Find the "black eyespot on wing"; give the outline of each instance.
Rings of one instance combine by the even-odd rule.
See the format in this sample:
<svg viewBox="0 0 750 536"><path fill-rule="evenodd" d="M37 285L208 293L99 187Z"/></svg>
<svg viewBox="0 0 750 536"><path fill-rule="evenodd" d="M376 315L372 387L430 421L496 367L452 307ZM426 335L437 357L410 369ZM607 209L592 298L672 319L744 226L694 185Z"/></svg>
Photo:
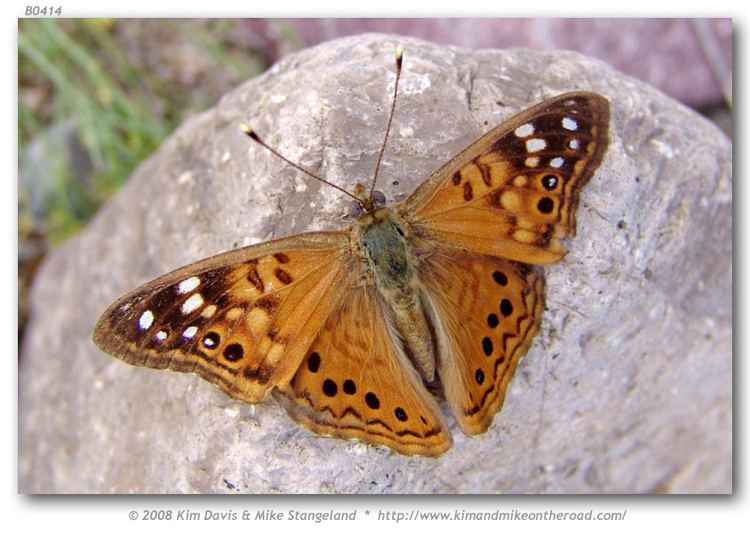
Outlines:
<svg viewBox="0 0 750 536"><path fill-rule="evenodd" d="M235 362L241 359L244 354L244 350L242 345L238 343L231 343L224 348L223 355L226 360L231 362Z"/></svg>
<svg viewBox="0 0 750 536"><path fill-rule="evenodd" d="M475 374L475 379L477 383L477 384L481 385L484 381L485 378L484 373L481 369L476 369Z"/></svg>
<svg viewBox="0 0 750 536"><path fill-rule="evenodd" d="M323 391L326 396L330 397L334 397L337 393L338 389L337 385L334 381L330 379L326 379L323 383Z"/></svg>
<svg viewBox="0 0 750 536"><path fill-rule="evenodd" d="M379 409L380 405L380 402L377 396L372 392L368 392L365 396L365 401L368 407L372 409Z"/></svg>
<svg viewBox="0 0 750 536"><path fill-rule="evenodd" d="M343 386L343 390L346 394L351 395L352 395L356 393L356 385L354 381L350 379L348 379L344 381Z"/></svg>
<svg viewBox="0 0 750 536"><path fill-rule="evenodd" d="M540 199L537 205L539 211L544 214L551 214L554 208L554 203L552 199L547 197L543 197L545 198Z"/></svg>
<svg viewBox="0 0 750 536"><path fill-rule="evenodd" d="M505 286L508 284L508 280L507 276L503 273L499 271L494 271L493 274L493 278L496 283L501 286Z"/></svg>
<svg viewBox="0 0 750 536"><path fill-rule="evenodd" d="M482 347L484 354L488 357L492 355L494 348L493 349L493 344L490 338L488 337L484 337L482 341Z"/></svg>
<svg viewBox="0 0 750 536"><path fill-rule="evenodd" d="M308 370L313 373L317 373L319 369L320 365L320 360L321 362L320 356L317 351L313 351L308 358L307 363Z"/></svg>
<svg viewBox="0 0 750 536"><path fill-rule="evenodd" d="M513 312L513 306L511 302L507 298L503 298L500 304L500 311L502 315L506 317L510 316Z"/></svg>

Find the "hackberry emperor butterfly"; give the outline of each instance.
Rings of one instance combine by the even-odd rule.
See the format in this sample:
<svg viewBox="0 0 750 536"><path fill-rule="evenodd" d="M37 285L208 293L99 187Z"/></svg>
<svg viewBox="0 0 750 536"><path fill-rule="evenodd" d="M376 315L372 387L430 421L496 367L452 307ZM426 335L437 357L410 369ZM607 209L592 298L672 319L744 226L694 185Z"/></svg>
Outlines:
<svg viewBox="0 0 750 536"><path fill-rule="evenodd" d="M387 208L374 190L377 169L369 192L359 184L353 194L333 185L357 201L362 214L350 228L336 232L306 233L227 252L171 272L120 298L101 316L93 338L103 350L131 364L196 373L238 399L257 404L273 393L293 418L317 433L383 444L403 454L437 456L452 446L452 437L432 393L444 396L459 427L470 436L486 431L501 406L516 367L539 329L545 296L543 271L536 266L558 261L566 253L560 239L573 236L579 193L599 165L608 144L609 103L602 95L576 91L552 98L523 112L485 134L426 179L405 201ZM393 102L386 132L390 132L402 66L399 48ZM305 173L327 183L273 151L249 127L244 130L250 137Z"/></svg>

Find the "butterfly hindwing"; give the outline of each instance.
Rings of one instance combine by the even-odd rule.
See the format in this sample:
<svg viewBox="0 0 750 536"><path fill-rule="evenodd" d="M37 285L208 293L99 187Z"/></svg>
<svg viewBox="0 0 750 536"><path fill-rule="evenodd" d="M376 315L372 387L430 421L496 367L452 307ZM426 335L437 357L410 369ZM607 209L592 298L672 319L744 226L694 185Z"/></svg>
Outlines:
<svg viewBox="0 0 750 536"><path fill-rule="evenodd" d="M163 276L122 297L105 312L95 329L94 340L105 351L131 364L195 373L220 387L233 397L251 402L261 402L275 385L287 382L297 369L309 346L336 305L346 285L346 258L347 235L343 233L310 233L233 251L199 262Z"/></svg>
<svg viewBox="0 0 750 536"><path fill-rule="evenodd" d="M502 405L508 385L520 359L527 351L538 331L544 307L544 278L541 269L511 261L487 256L470 256L458 250L439 249L425 264L422 276L428 298L436 312L436 328L442 347L438 361L438 368L446 398L454 416L464 432L470 435L484 432Z"/></svg>
<svg viewBox="0 0 750 536"><path fill-rule="evenodd" d="M433 174L400 206L399 213L413 225L415 232L446 244L531 264L546 264L559 260L566 250L559 239L575 235L575 214L580 192L600 163L608 143L609 103L604 97L593 93L577 92L558 96L529 109L490 131Z"/></svg>
<svg viewBox="0 0 750 536"><path fill-rule="evenodd" d="M277 396L292 417L316 433L344 438L356 438L385 445L403 454L433 456L442 454L452 446L452 439L435 400L425 387L414 368L394 341L396 336L388 325L384 307L377 295L374 287L361 286L348 293L341 305L331 317L288 386L277 390Z"/></svg>

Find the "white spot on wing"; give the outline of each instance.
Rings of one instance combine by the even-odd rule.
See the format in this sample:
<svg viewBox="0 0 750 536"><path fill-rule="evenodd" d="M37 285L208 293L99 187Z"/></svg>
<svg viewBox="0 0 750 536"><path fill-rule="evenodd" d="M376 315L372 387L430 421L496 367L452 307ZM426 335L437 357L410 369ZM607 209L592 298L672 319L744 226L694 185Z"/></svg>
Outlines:
<svg viewBox="0 0 750 536"><path fill-rule="evenodd" d="M580 145L578 140L576 139L571 139L568 145L570 149L578 149Z"/></svg>
<svg viewBox="0 0 750 536"><path fill-rule="evenodd" d="M155 338L160 341L162 341L166 339L167 337L167 333L164 331L160 331L156 333Z"/></svg>
<svg viewBox="0 0 750 536"><path fill-rule="evenodd" d="M536 152L542 150L546 148L546 141L542 139L538 138L533 138L526 141L526 148L528 152Z"/></svg>
<svg viewBox="0 0 750 536"><path fill-rule="evenodd" d="M195 326L191 326L187 328L186 328L182 335L185 338L192 338L197 332L198 328Z"/></svg>
<svg viewBox="0 0 750 536"><path fill-rule="evenodd" d="M570 118L566 117L562 119L562 124L563 128L564 128L571 131L575 131L578 129L578 125L576 121Z"/></svg>
<svg viewBox="0 0 750 536"><path fill-rule="evenodd" d="M202 311L201 316L205 318L211 318L215 313L217 309L216 305L213 304L208 306Z"/></svg>
<svg viewBox="0 0 750 536"><path fill-rule="evenodd" d="M141 330L145 330L149 328L152 324L154 319L154 314L149 310L145 310L142 314L139 319L138 323Z"/></svg>
<svg viewBox="0 0 750 536"><path fill-rule="evenodd" d="M181 310L183 314L188 314L194 311L201 306L205 302L200 294L196 293L191 296L183 303Z"/></svg>
<svg viewBox="0 0 750 536"><path fill-rule="evenodd" d="M199 286L200 280L198 276L193 276L179 283L178 288L178 293L183 294L187 293L193 290Z"/></svg>
<svg viewBox="0 0 750 536"><path fill-rule="evenodd" d="M550 160L550 166L556 168L560 168L563 164L564 163L564 159L560 157L557 157Z"/></svg>
<svg viewBox="0 0 750 536"><path fill-rule="evenodd" d="M527 123L518 127L514 132L517 137L521 138L529 136L534 133L534 128L532 124Z"/></svg>

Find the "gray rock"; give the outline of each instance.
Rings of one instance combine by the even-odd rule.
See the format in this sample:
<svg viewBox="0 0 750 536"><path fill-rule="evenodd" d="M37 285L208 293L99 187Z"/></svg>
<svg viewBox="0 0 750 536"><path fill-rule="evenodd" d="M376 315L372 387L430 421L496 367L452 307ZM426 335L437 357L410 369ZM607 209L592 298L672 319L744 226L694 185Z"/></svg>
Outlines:
<svg viewBox="0 0 750 536"><path fill-rule="evenodd" d="M216 107L189 120L166 141L81 235L51 253L33 291L33 313L19 365L19 490L40 493L138 492L579 493L727 493L732 491L731 258L732 219L731 142L709 122L642 83L629 79L598 61L572 53L447 48L416 40L373 34L333 41L291 56L224 97ZM455 448L439 459L407 458L383 448L316 436L292 422L275 402L253 406L236 401L194 375L132 367L99 351L90 340L97 317L118 295L173 268L231 248L307 230L341 227L349 202L335 191L310 181L243 136L237 126L246 121L283 153L343 187L370 180L382 140L394 78L393 53L397 42L405 46L404 72L393 130L383 165L380 187L391 200L405 197L428 173L487 130L534 103L568 90L585 89L608 95L612 105L611 144L600 171L583 192L576 236L564 261L547 268L548 304L540 333L513 380L504 406L486 435L468 439L450 419Z"/></svg>

